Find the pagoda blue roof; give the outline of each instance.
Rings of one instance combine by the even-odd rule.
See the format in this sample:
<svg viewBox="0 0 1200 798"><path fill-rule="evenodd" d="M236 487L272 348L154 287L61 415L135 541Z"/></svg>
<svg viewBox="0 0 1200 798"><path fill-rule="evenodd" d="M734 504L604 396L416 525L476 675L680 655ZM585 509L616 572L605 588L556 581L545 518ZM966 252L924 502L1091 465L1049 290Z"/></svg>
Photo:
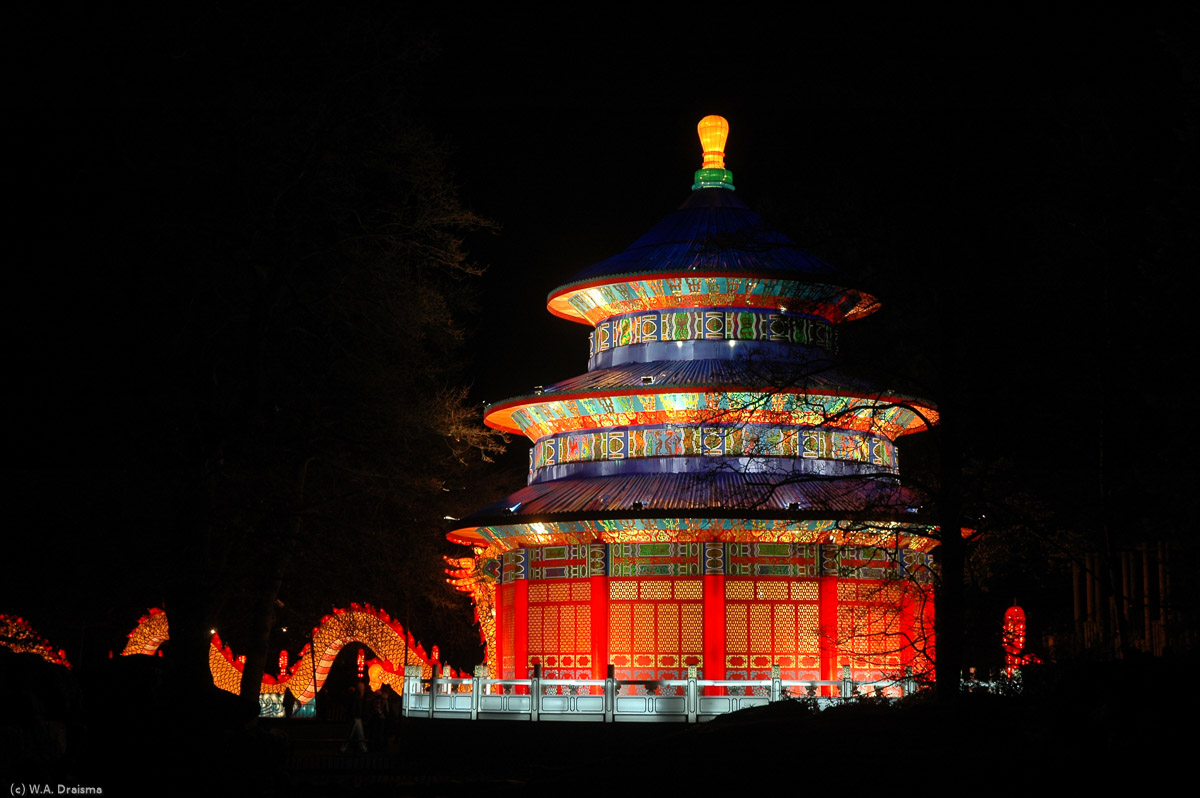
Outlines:
<svg viewBox="0 0 1200 798"><path fill-rule="evenodd" d="M588 297L579 298L585 290L628 283L616 295L637 294L644 284L648 300L655 295L656 278L692 279L712 278L701 285L716 295L710 305L774 307L784 303L797 312L811 312L837 322L866 316L879 306L876 298L854 286L854 281L841 271L797 246L790 238L768 226L759 215L747 207L728 187L696 188L685 202L622 252L578 272L572 280L549 293L548 309L557 315L576 321L595 323L597 319L629 310L655 309L652 299L646 307L616 308L602 315L589 313ZM696 291L682 285L687 299L679 304L696 307ZM661 301L657 307L672 308L670 301ZM765 301L756 303L753 297L762 297Z"/></svg>
<svg viewBox="0 0 1200 798"><path fill-rule="evenodd" d="M732 173L723 167L727 121L711 115L698 124L704 159L686 202L620 253L584 269L549 295L547 308L557 316L591 326L587 372L486 407L485 424L531 440L527 486L455 522L449 538L463 543L513 547L642 540L817 542L873 546L876 539L927 541L920 496L901 484L896 439L938 423L937 407L910 391L840 366L837 325L875 312L880 302L846 275L771 228L733 194Z"/></svg>

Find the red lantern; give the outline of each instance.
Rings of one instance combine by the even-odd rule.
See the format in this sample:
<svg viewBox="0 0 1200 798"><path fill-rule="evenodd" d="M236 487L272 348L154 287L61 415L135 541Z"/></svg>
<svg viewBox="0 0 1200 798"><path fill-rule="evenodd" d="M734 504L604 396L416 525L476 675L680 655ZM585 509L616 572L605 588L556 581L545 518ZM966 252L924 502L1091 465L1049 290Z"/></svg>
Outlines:
<svg viewBox="0 0 1200 798"><path fill-rule="evenodd" d="M1002 638L1002 644L1005 654L1006 673L1010 679L1020 666L1022 662L1021 652L1026 642L1026 621L1024 612L1019 606L1015 605L1007 610L1005 614Z"/></svg>

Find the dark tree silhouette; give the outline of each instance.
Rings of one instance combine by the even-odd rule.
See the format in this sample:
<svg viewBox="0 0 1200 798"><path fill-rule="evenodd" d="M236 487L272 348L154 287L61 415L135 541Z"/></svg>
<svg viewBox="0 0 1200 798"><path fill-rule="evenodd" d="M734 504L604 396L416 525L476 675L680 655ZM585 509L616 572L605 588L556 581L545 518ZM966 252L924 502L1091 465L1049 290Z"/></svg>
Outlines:
<svg viewBox="0 0 1200 798"><path fill-rule="evenodd" d="M473 658L469 609L443 580L441 519L502 443L468 406L458 356L472 308L470 280L482 271L466 255L464 235L494 227L459 203L443 144L421 125L409 91L431 49L419 40L406 40L398 17L351 13L288 18L247 9L177 31L176 50L145 47L142 79L119 126L138 133L129 146L131 193L146 192L140 252L125 311L138 330L129 353L137 368L120 390L129 425L127 474L142 490L130 527L142 554L126 566L156 580L172 626L172 647L189 686L205 682L208 629L220 626L223 639L247 655L243 681L245 711L252 713L280 605L315 623L330 604L367 600L387 609L428 640L437 633L447 654ZM465 632L443 624L452 608Z"/></svg>

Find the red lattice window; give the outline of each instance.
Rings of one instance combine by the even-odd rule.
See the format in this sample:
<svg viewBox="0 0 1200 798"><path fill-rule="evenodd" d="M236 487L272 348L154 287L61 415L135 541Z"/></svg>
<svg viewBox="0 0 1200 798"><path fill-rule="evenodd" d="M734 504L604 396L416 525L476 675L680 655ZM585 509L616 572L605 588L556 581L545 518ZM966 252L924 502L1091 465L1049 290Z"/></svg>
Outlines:
<svg viewBox="0 0 1200 798"><path fill-rule="evenodd" d="M541 663L543 679L592 679L592 637L590 608L591 586L587 579L531 582L528 591L528 634L527 641L528 667Z"/></svg>
<svg viewBox="0 0 1200 798"><path fill-rule="evenodd" d="M820 679L820 652L817 579L743 578L728 577L725 582L726 616L726 679L770 679L772 665L779 665L783 679L814 680Z"/></svg>
<svg viewBox="0 0 1200 798"><path fill-rule="evenodd" d="M617 678L640 680L684 679L689 666L703 667L703 623L702 582L697 579L612 579L609 583L609 652Z"/></svg>
<svg viewBox="0 0 1200 798"><path fill-rule="evenodd" d="M852 677L856 682L897 678L902 672L906 659L912 658L908 633L911 601L904 582L896 581L843 579L838 582L838 674L849 664Z"/></svg>

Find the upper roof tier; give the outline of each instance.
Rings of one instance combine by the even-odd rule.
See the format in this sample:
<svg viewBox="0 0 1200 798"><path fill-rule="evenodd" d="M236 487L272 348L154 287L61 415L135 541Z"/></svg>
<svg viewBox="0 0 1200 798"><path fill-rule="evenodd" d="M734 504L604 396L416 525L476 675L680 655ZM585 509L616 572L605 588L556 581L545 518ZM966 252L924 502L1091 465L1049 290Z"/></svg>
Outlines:
<svg viewBox="0 0 1200 798"><path fill-rule="evenodd" d="M818 315L834 323L864 317L878 308L878 299L855 286L854 281L826 262L800 249L791 239L770 227L733 194L732 175L714 155L712 129L718 117L707 117L698 125L705 155L688 200L621 253L584 269L548 296L548 309L557 316L593 325L610 316L633 311L688 307L778 307L793 313ZM721 278L717 292L703 287L709 278ZM671 278L677 278L678 291L671 293Z"/></svg>

